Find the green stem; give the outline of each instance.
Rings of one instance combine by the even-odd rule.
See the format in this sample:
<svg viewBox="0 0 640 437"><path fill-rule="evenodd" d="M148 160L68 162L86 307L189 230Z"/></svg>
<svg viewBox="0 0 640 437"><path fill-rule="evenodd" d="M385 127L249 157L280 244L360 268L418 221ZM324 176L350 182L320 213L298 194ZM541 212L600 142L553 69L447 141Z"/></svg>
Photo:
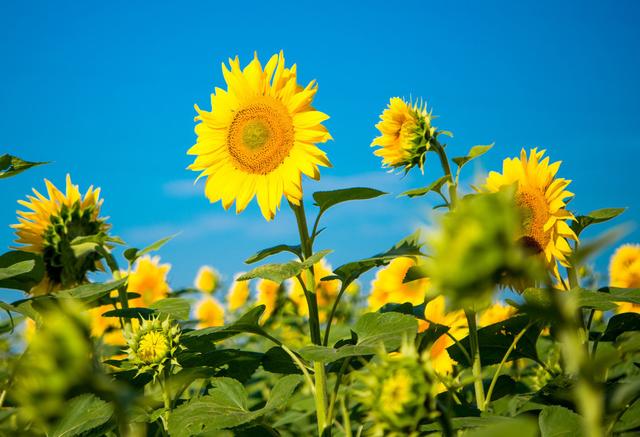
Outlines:
<svg viewBox="0 0 640 437"><path fill-rule="evenodd" d="M345 400L346 399L342 398L340 400L340 408L343 421L344 431L346 437L352 437L352 432L350 420L349 413L346 407Z"/></svg>
<svg viewBox="0 0 640 437"><path fill-rule="evenodd" d="M325 329L323 344L324 346L328 345L329 336L332 323L339 302L349 284L345 284L343 283L339 292L332 306L327 322Z"/></svg>
<svg viewBox="0 0 640 437"><path fill-rule="evenodd" d="M326 372L323 362L314 361L315 391L315 399L319 436L324 436L327 425L327 389ZM306 272L306 285L304 288L309 311L309 324L311 341L318 346L322 344L316 292L315 287L315 279L313 265ZM295 215L299 233L302 252L304 259L309 258L313 252L312 243L309 234L303 201L300 199L300 205L295 205L290 202L289 204Z"/></svg>
<svg viewBox="0 0 640 437"><path fill-rule="evenodd" d="M445 175L449 177L449 186L450 206L452 207L456 205L457 201L457 187L455 179L453 177L447 156L443 146L435 139L434 149L438 155L440 159L443 170Z"/></svg>
<svg viewBox="0 0 640 437"><path fill-rule="evenodd" d="M469 335L471 350L471 356L473 360L472 372L474 377L474 387L477 407L480 411L484 411L485 407L485 400L483 383L482 378L482 369L480 353L478 339L476 319L476 315L474 311L470 310L465 310L465 313L469 328Z"/></svg>

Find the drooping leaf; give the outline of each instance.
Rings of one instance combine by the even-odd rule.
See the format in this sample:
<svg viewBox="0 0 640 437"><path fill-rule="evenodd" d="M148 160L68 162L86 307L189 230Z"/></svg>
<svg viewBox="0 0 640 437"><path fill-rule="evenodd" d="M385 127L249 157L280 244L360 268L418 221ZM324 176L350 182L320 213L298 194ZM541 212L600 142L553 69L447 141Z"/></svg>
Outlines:
<svg viewBox="0 0 640 437"><path fill-rule="evenodd" d="M40 282L44 275L44 264L41 257L33 253L21 251L10 251L0 255L0 288L14 289L17 290L28 291Z"/></svg>
<svg viewBox="0 0 640 437"><path fill-rule="evenodd" d="M462 168L465 164L474 159L483 155L489 151L494 145L493 143L489 145L478 145L471 148L466 156L458 157L454 157L452 160L456 163L459 168Z"/></svg>
<svg viewBox="0 0 640 437"><path fill-rule="evenodd" d="M315 345L305 347L300 350L300 355L307 360L329 363L350 356L372 355L378 352L383 347L388 351L393 351L400 347L402 340L413 341L417 333L417 322L415 317L395 312L365 314L358 320L353 329L359 341L354 345L348 344L339 348L333 348Z"/></svg>
<svg viewBox="0 0 640 437"><path fill-rule="evenodd" d="M541 437L579 437L583 435L582 430L582 421L581 417L569 409L559 406L548 406L542 410L538 418Z"/></svg>
<svg viewBox="0 0 640 437"><path fill-rule="evenodd" d="M267 264L257 267L250 271L238 277L237 280L242 281L257 278L267 279L279 283L283 282L285 280L296 276L306 269L308 269L327 255L333 251L330 250L322 250L312 255L303 262L291 261L284 263L279 263Z"/></svg>
<svg viewBox="0 0 640 437"><path fill-rule="evenodd" d="M616 314L609 319L606 329L599 341L615 341L620 334L631 331L640 331L640 314L634 313L624 313L620 314Z"/></svg>
<svg viewBox="0 0 640 437"><path fill-rule="evenodd" d="M54 296L60 298L72 298L79 299L86 303L89 303L99 299L112 291L117 289L126 283L128 278L126 277L117 280L105 283L93 283L80 285L71 289L63 290L54 293Z"/></svg>
<svg viewBox="0 0 640 437"><path fill-rule="evenodd" d="M413 189L401 193L398 197L407 196L411 198L416 197L423 196L431 192L440 192L444 184L450 181L450 177L447 175L445 175L436 180L429 185L425 187Z"/></svg>
<svg viewBox="0 0 640 437"><path fill-rule="evenodd" d="M593 224L602 223L610 220L618 216L624 212L627 208L605 208L592 211L587 214L576 216L576 220L572 222L571 227L578 236L584 229Z"/></svg>
<svg viewBox="0 0 640 437"><path fill-rule="evenodd" d="M14 176L30 168L41 165L48 164L48 162L33 162L25 161L20 158L8 154L0 155L0 179Z"/></svg>
<svg viewBox="0 0 640 437"><path fill-rule="evenodd" d="M229 378L217 378L213 379L214 388L205 396L193 399L175 409L170 416L169 423L169 432L172 437L184 437L196 435L209 434L216 430L228 429L248 423L273 412L285 405L302 379L299 375L287 375L277 381L271 392L271 396L263 408L252 411L248 409L248 396L242 384L236 380Z"/></svg>
<svg viewBox="0 0 640 437"><path fill-rule="evenodd" d="M83 394L70 400L65 407L65 413L50 434L53 437L66 437L77 436L100 426L107 422L113 414L113 406L92 394Z"/></svg>
<svg viewBox="0 0 640 437"><path fill-rule="evenodd" d="M189 301L179 298L170 297L155 302L149 306L149 308L157 311L158 313L171 316L174 320L188 320L190 313L190 306Z"/></svg>
<svg viewBox="0 0 640 437"><path fill-rule="evenodd" d="M524 315L518 315L501 322L487 326L478 330L478 340L480 347L481 364L484 366L500 363L509 348L518 334L529 324L530 320L528 316ZM520 339L515 347L511 352L509 356L508 361L520 358L529 358L538 361L538 357L536 349L536 343L542 328L538 325L534 324L528 328L526 332ZM459 363L467 365L467 358L464 353L460 348L461 344L467 351L471 350L469 337L468 336L459 341L460 345L456 343L447 348L449 355Z"/></svg>
<svg viewBox="0 0 640 437"><path fill-rule="evenodd" d="M328 191L320 191L313 193L313 197L316 204L320 209L319 215L321 214L331 207L343 202L355 200L367 200L388 194L377 189L358 187L352 188L340 189Z"/></svg>
<svg viewBox="0 0 640 437"><path fill-rule="evenodd" d="M289 252L295 254L298 258L302 258L302 254L300 245L288 245L282 244L261 250L255 254L245 260L245 264L251 264L259 261L273 255L284 252Z"/></svg>

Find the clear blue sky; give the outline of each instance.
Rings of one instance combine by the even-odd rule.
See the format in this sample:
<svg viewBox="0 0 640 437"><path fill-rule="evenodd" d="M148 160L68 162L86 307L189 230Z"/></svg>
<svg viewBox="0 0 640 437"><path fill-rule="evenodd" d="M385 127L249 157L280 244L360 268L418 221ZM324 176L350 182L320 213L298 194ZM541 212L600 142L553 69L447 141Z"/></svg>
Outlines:
<svg viewBox="0 0 640 437"><path fill-rule="evenodd" d="M61 185L67 171L84 190L90 183L103 188L104 212L113 224L115 233L137 247L174 232L183 232L160 252L173 266L170 277L174 287L189 285L200 264L213 264L228 277L244 268L242 260L259 248L295 240L294 220L285 208L272 224L264 222L254 204L241 217L207 202L200 187L192 188L195 173L185 170L191 159L184 153L194 142L194 102L207 109L213 86L224 86L219 64L237 53L245 63L256 49L262 60L283 48L288 62L297 62L301 81L319 80L316 107L332 116L327 125L336 140L325 146L334 168L324 171L321 184L306 181L306 192L362 184L392 191L394 196L335 209L326 216L329 228L319 240L319 248L336 248L329 260L333 265L381 251L422 223L428 223L430 200L395 200L395 194L407 188L424 185L437 177L436 160L428 161L424 178L415 173L404 179L381 170L369 147L377 117L391 96L424 97L439 117L435 125L454 131L449 153L460 156L472 145L496 142L496 147L480 163L467 169L468 181L500 165L503 157L517 155L521 147L545 146L554 160L563 160L560 175L573 180L570 189L577 194L571 208L578 213L601 207L629 206L624 221L638 223L640 216L637 167L640 141L640 3L633 1L371 2L222 2L178 3L3 1L0 5L0 151L54 163L0 182L0 247L7 247L14 238L8 225L15 222L15 201L25 196L32 186L42 189L44 176ZM635 229L624 241L640 241L640 233ZM607 252L598 265L607 265Z"/></svg>

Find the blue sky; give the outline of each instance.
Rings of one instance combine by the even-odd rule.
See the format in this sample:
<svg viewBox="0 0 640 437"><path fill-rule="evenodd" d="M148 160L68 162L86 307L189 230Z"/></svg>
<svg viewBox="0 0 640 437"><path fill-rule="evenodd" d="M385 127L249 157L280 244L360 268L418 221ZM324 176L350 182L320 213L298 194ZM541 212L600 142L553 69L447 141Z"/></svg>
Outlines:
<svg viewBox="0 0 640 437"><path fill-rule="evenodd" d="M282 242L294 243L297 235L292 215L285 207L273 223L265 223L254 204L239 216L208 203L200 186L192 187L196 174L185 169L192 159L184 153L195 142L193 103L207 109L213 86L224 86L219 63L236 54L246 63L256 50L263 60L283 48L288 62L298 63L300 81L319 80L316 107L332 116L327 125L335 139L324 147L335 167L324 171L321 182L305 181L305 192L358 185L379 188L393 193L383 198L337 208L326 216L328 229L318 240L318 247L337 251L328 258L334 266L385 249L420 225L429 223L431 199L406 200L394 198L402 190L427 184L440 175L436 160L428 161L424 177L417 173L404 178L384 172L368 146L376 132L373 124L391 96L423 97L438 117L436 126L455 132L449 148L451 156L462 155L470 146L495 142L497 146L478 163L467 168L467 183L500 166L504 157L517 155L521 147L546 147L553 160L563 160L560 175L573 180L570 189L577 194L570 207L579 214L601 207L627 206L630 210L616 223L640 221L640 199L635 164L640 160L640 83L640 3L632 1L432 2L202 2L198 4L111 2L4 2L0 3L0 151L54 163L1 182L0 246L7 247L14 238L8 225L15 222L15 202L33 187L42 188L44 176L61 185L68 171L83 190L92 183L103 188L104 207L116 234L138 248L166 235L182 232L161 251L162 258L173 265L170 276L173 287L189 285L200 264L215 265L227 278L246 267L241 261L258 249ZM635 228L623 241L640 242L640 233ZM597 264L606 267L609 250Z"/></svg>

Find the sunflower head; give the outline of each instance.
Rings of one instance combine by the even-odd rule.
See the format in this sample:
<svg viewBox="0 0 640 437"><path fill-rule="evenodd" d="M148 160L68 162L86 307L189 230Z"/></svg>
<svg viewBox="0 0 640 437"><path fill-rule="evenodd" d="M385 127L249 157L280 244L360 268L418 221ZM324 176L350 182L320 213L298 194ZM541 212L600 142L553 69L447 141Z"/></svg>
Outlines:
<svg viewBox="0 0 640 437"><path fill-rule="evenodd" d="M153 372L154 378L162 372L165 368L171 364L179 365L175 357L177 352L181 348L180 343L181 330L178 324L168 317L162 321L158 315L149 319L141 319L139 324L133 324L131 330L125 332L125 336L128 347L126 351L128 355L128 360L138 368L138 373Z"/></svg>
<svg viewBox="0 0 640 437"><path fill-rule="evenodd" d="M72 184L70 176L66 176L66 193L60 190L46 179L47 197L34 190L35 196L28 196L28 201L19 200L18 203L30 211L17 211L19 224L11 225L15 230L20 250L36 253L43 257L45 268L45 276L41 283L32 289L31 293L35 295L45 294L61 288L68 288L84 282L88 272L102 269L101 256L96 250L86 250L80 245L74 244L74 239L81 237L106 235L110 227L103 218L99 217L102 202L99 198L100 190L90 187L83 197L77 185Z"/></svg>
<svg viewBox="0 0 640 437"><path fill-rule="evenodd" d="M614 287L627 288L640 288L640 245L636 244L626 244L619 247L614 253L611 259L609 269L610 281L610 285ZM628 302L618 304L617 313L630 312L640 313L640 305Z"/></svg>
<svg viewBox="0 0 640 437"><path fill-rule="evenodd" d="M297 69L295 64L287 69L283 53L272 56L263 68L257 56L242 70L238 57L229 60L229 67L223 64L222 68L227 90L217 88L211 96L211 111L205 111L196 106L198 114L196 121L202 122L196 126L197 142L187 153L197 156L188 169L202 172L200 176L207 178L205 193L211 202L221 201L223 208L228 209L235 200L237 213L243 211L251 200L256 197L262 213L267 220L271 220L279 207L283 194L291 203L298 205L302 197L301 174L319 180L319 166L331 166L325 154L315 144L327 142L332 137L321 123L328 119L327 115L314 109L311 103L318 89L314 81L303 87L297 83Z"/></svg>
<svg viewBox="0 0 640 437"><path fill-rule="evenodd" d="M220 326L224 325L224 309L218 300L211 296L204 296L196 305L194 309L195 317L199 322L196 329L202 329L208 327Z"/></svg>
<svg viewBox="0 0 640 437"><path fill-rule="evenodd" d="M246 303L249 297L250 293L250 281L238 281L237 278L243 273L239 273L235 275L235 276L227 295L227 301L229 310L233 312L243 307Z"/></svg>
<svg viewBox="0 0 640 437"><path fill-rule="evenodd" d="M218 271L212 267L208 266L202 266L199 270L194 281L194 287L198 290L204 293L214 293L219 286L220 280L220 275Z"/></svg>
<svg viewBox="0 0 640 437"><path fill-rule="evenodd" d="M265 305L265 310L261 318L261 323L264 323L272 315L276 308L281 293L285 287L285 283L281 284L267 279L259 279L256 286L257 295L256 296L256 305Z"/></svg>
<svg viewBox="0 0 640 437"><path fill-rule="evenodd" d="M171 264L161 264L158 256L153 257L146 255L137 260L132 271L128 275L128 292L136 293L141 296L129 301L130 305L137 307L147 307L157 301L167 297L170 290L170 287L167 281L167 275L171 268Z"/></svg>
<svg viewBox="0 0 640 437"><path fill-rule="evenodd" d="M566 202L573 194L566 190L571 181L556 177L561 162L550 163L548 157L543 158L545 151L534 148L528 155L523 148L519 158L508 158L503 161L502 173L490 172L485 184L485 191L496 192L511 186L515 187L514 200L521 212L522 227L519 241L529 252L537 255L543 260L548 269L555 278L559 278L558 264L568 267L568 256L572 252L567 240L577 240L577 236L567 224L567 220L575 220L574 216L566 208Z"/></svg>
<svg viewBox="0 0 640 437"><path fill-rule="evenodd" d="M414 305L418 305L423 304L430 281L428 278L424 278L404 283L405 276L410 268L416 265L415 259L407 257L398 257L391 261L388 266L383 268L377 272L375 278L371 284L371 293L368 299L370 309L374 311L388 303L402 303L409 302Z"/></svg>
<svg viewBox="0 0 640 437"><path fill-rule="evenodd" d="M426 104L408 102L398 97L393 97L380 117L381 121L375 124L381 135L372 140L371 147L381 147L373 152L376 156L380 156L384 167L401 168L407 171L417 165L422 171L426 153L431 148L431 142L437 135L436 129L431 126L431 113L426 111Z"/></svg>

